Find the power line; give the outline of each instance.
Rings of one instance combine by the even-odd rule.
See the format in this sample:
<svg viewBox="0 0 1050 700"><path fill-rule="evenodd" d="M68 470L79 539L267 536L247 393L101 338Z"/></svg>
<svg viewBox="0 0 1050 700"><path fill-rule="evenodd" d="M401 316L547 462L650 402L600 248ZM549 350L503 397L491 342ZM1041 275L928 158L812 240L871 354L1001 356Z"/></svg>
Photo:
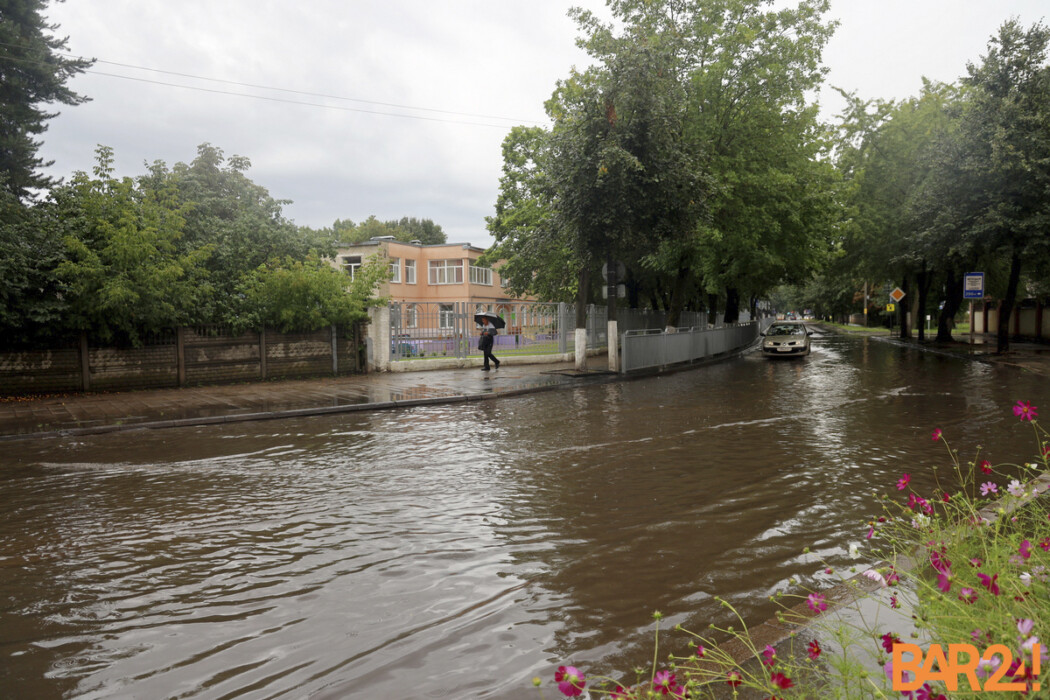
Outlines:
<svg viewBox="0 0 1050 700"><path fill-rule="evenodd" d="M193 79L265 90L387 107L482 119L499 120L516 123L541 124L541 122L489 115L444 110L389 103L247 83L195 75L97 59L87 59L73 54L59 53L64 56L79 60L91 60L98 63ZM506 125L449 119L316 103L181 84L85 69L84 73L214 94L219 94L296 105L410 119L506 129ZM9 61L45 65L44 62L9 56L0 56ZM0 46L18 48L13 45L0 42Z"/></svg>

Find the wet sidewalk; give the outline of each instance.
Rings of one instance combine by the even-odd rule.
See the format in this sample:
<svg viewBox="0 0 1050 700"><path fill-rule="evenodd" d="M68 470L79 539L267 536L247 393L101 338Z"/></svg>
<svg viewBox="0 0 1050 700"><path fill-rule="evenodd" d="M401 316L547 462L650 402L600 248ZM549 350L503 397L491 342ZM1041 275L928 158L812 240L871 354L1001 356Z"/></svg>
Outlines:
<svg viewBox="0 0 1050 700"><path fill-rule="evenodd" d="M572 363L511 365L505 362L501 369L487 372L474 368L397 373L381 373L324 378L152 390L91 393L73 393L0 399L0 441L102 433L131 429L149 429L326 414L489 399L617 379L618 375L604 371L605 358L591 358L587 373L576 372Z"/></svg>
<svg viewBox="0 0 1050 700"><path fill-rule="evenodd" d="M0 399L0 441L102 433L131 429L149 429L385 409L439 403L484 400L592 383L622 380L621 376L607 372L605 357L590 357L588 372L577 372L572 363L503 365L501 369L483 373L479 367L431 371L378 373L337 377L170 389L81 394L77 393ZM995 336L982 336L974 346L961 340L949 344L923 343L879 334L875 340L916 347L928 351L1006 366L1032 374L1033 381L1050 380L1050 344L1012 343L1008 354L995 355Z"/></svg>

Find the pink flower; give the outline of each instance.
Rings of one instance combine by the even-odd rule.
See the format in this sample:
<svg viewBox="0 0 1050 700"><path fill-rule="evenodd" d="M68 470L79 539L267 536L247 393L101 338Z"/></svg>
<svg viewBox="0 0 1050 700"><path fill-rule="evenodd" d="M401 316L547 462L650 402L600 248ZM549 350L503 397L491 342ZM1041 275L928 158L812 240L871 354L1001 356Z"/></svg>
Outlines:
<svg viewBox="0 0 1050 700"><path fill-rule="evenodd" d="M631 691L630 687L625 688L618 685L615 690L611 692L609 697L615 700L628 700Z"/></svg>
<svg viewBox="0 0 1050 700"><path fill-rule="evenodd" d="M892 609L899 609L900 605L896 595L891 595L890 600L890 604Z"/></svg>
<svg viewBox="0 0 1050 700"><path fill-rule="evenodd" d="M982 585L988 589L993 595L997 596L1000 594L1000 590L997 584L998 573L993 576L981 573L977 575Z"/></svg>
<svg viewBox="0 0 1050 700"><path fill-rule="evenodd" d="M940 429L936 429L932 432L931 436L933 441L939 441L942 435L942 431Z"/></svg>
<svg viewBox="0 0 1050 700"><path fill-rule="evenodd" d="M973 604L977 599L977 594L974 589L967 587L963 587L960 591L958 599L968 604Z"/></svg>
<svg viewBox="0 0 1050 700"><path fill-rule="evenodd" d="M569 697L573 697L581 695L586 684L584 675L575 667L571 666L560 666L555 674L555 680L558 684L559 690L565 695Z"/></svg>
<svg viewBox="0 0 1050 700"><path fill-rule="evenodd" d="M874 569L870 569L863 572L863 575L873 581L880 584L880 586L884 588L888 585L885 578L881 573Z"/></svg>
<svg viewBox="0 0 1050 700"><path fill-rule="evenodd" d="M1033 421L1038 415L1036 411L1037 407L1031 405L1031 403L1027 401L1020 401L1012 408L1016 417L1023 421Z"/></svg>
<svg viewBox="0 0 1050 700"><path fill-rule="evenodd" d="M937 581L938 588L943 592L946 593L950 592L952 577L949 569L939 574Z"/></svg>
<svg viewBox="0 0 1050 700"><path fill-rule="evenodd" d="M996 484L993 482L986 482L981 485L980 490L982 496L986 496L990 493L997 493L998 489Z"/></svg>
<svg viewBox="0 0 1050 700"><path fill-rule="evenodd" d="M987 460L983 460L979 466L982 472L986 474L992 474L991 463Z"/></svg>
<svg viewBox="0 0 1050 700"><path fill-rule="evenodd" d="M904 490L908 485L910 481L910 474L904 473L902 478L898 480L897 485L898 490Z"/></svg>
<svg viewBox="0 0 1050 700"><path fill-rule="evenodd" d="M943 696L930 687L928 683L924 683L923 686L916 691L915 696L916 700L940 700Z"/></svg>
<svg viewBox="0 0 1050 700"><path fill-rule="evenodd" d="M816 593L812 593L808 595L807 600L809 608L815 612L821 612L827 609L826 597L824 595Z"/></svg>
<svg viewBox="0 0 1050 700"><path fill-rule="evenodd" d="M776 672L771 675L771 680L775 686L781 689L787 689L793 686L792 680L782 673Z"/></svg>
<svg viewBox="0 0 1050 700"><path fill-rule="evenodd" d="M943 573L947 571L951 568L951 561L946 558L941 552L935 550L931 552L930 557L931 566L937 571Z"/></svg>
<svg viewBox="0 0 1050 700"><path fill-rule="evenodd" d="M698 658L702 658L706 655L706 651L704 646L700 645L699 645L697 649L697 656Z"/></svg>
<svg viewBox="0 0 1050 700"><path fill-rule="evenodd" d="M822 651L819 644L818 640L812 640L807 647L808 651L808 655L810 659L815 660L820 656Z"/></svg>
<svg viewBox="0 0 1050 700"><path fill-rule="evenodd" d="M899 583L900 579L898 574L891 568L889 574L885 576L886 580L887 586L893 586Z"/></svg>
<svg viewBox="0 0 1050 700"><path fill-rule="evenodd" d="M653 682L653 687L661 691L662 694L667 695L672 691L675 685L675 675L669 671L660 671L656 673Z"/></svg>
<svg viewBox="0 0 1050 700"><path fill-rule="evenodd" d="M951 501L950 500L950 495L946 492L945 491L942 495L942 501L946 503Z"/></svg>
<svg viewBox="0 0 1050 700"><path fill-rule="evenodd" d="M982 565L982 560L978 558L973 558L969 560L972 566L976 568L980 568Z"/></svg>
<svg viewBox="0 0 1050 700"><path fill-rule="evenodd" d="M891 633L887 633L881 636L881 640L882 646L887 653L892 653L893 644L902 642L897 635Z"/></svg>
<svg viewBox="0 0 1050 700"><path fill-rule="evenodd" d="M1039 544L1040 548L1041 548L1045 551L1050 551L1050 537L1045 537Z"/></svg>
<svg viewBox="0 0 1050 700"><path fill-rule="evenodd" d="M763 659L763 664L767 665L772 667L775 663L775 659L776 653L775 649L771 645L767 645L762 653Z"/></svg>
<svg viewBox="0 0 1050 700"><path fill-rule="evenodd" d="M727 684L735 688L742 683L741 676L740 672L732 670L727 673Z"/></svg>
<svg viewBox="0 0 1050 700"><path fill-rule="evenodd" d="M1024 637L1028 637L1034 628L1034 621L1031 619L1017 619L1017 628L1021 636Z"/></svg>
<svg viewBox="0 0 1050 700"><path fill-rule="evenodd" d="M873 536L875 531L873 526L870 526L866 538L870 540Z"/></svg>
<svg viewBox="0 0 1050 700"><path fill-rule="evenodd" d="M1024 560L1028 560L1031 555L1031 544L1029 540L1025 539L1020 546L1019 550L1019 554L1023 557Z"/></svg>

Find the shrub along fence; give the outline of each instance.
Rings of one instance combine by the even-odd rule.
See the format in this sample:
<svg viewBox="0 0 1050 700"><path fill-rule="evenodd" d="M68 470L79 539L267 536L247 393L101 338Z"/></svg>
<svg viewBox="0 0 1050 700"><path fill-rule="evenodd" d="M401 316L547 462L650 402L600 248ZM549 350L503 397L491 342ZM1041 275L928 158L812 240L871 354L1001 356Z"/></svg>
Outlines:
<svg viewBox="0 0 1050 700"><path fill-rule="evenodd" d="M281 333L269 330L236 333L227 328L212 326L182 327L167 335L152 338L140 347L93 347L85 333L76 344L44 349L0 351L0 395L11 395L68 391L92 391L164 388L285 378L327 376L365 372L364 344L365 324L358 324L350 328L330 327L306 333Z"/></svg>

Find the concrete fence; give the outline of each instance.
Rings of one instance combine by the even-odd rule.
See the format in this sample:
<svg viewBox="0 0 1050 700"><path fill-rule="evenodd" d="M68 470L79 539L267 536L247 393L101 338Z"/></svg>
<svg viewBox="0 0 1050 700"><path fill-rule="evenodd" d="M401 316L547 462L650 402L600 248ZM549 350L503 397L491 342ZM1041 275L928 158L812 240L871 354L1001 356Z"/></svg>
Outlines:
<svg viewBox="0 0 1050 700"><path fill-rule="evenodd" d="M1016 338L1027 338L1035 340L1050 340L1050 308L1046 308L1040 303L1029 300L1021 300L1014 309L1008 323L1009 333ZM972 327L975 333L997 333L1000 311L998 303L979 302L974 305L974 315L972 321Z"/></svg>
<svg viewBox="0 0 1050 700"><path fill-rule="evenodd" d="M83 334L77 346L34 350L0 351L0 396L69 391L98 391L160 388L358 373L364 371L364 325L349 329L327 328L307 333L279 333L272 330L238 333L219 327L183 327L166 337L154 339L140 348L93 346Z"/></svg>
<svg viewBox="0 0 1050 700"><path fill-rule="evenodd" d="M747 347L755 341L758 336L762 322L750 321L745 323L727 325L714 328L695 329L691 328L670 333L657 330L639 331L629 331L621 335L621 364L620 369L622 373L694 362L721 355Z"/></svg>

